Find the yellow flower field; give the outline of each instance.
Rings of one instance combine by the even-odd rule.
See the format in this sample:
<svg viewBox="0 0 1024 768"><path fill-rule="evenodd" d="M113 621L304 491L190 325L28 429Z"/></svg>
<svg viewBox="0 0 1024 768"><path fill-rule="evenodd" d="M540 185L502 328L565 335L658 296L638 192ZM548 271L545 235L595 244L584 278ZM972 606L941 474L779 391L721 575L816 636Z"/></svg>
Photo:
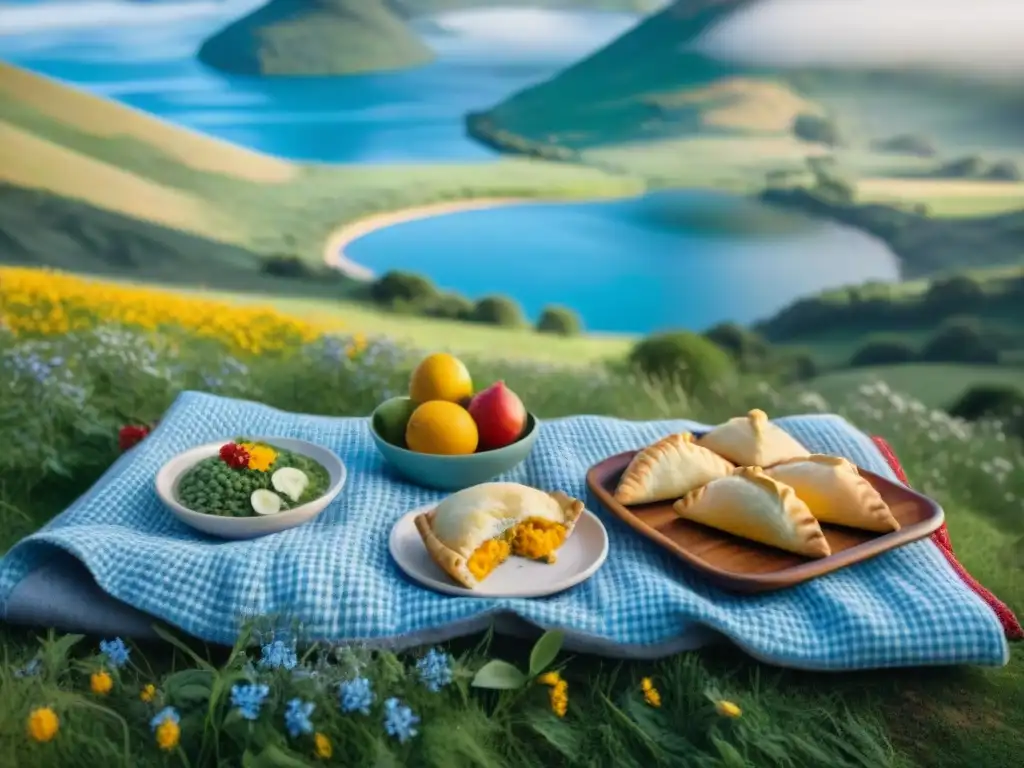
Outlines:
<svg viewBox="0 0 1024 768"><path fill-rule="evenodd" d="M90 329L103 324L116 324L154 331L184 330L191 336L219 341L235 352L251 355L282 352L313 340L328 330L328 326L284 314L273 308L250 305L245 306L149 288L113 283L50 270L25 268L0 268L0 324L20 336L49 336Z"/></svg>

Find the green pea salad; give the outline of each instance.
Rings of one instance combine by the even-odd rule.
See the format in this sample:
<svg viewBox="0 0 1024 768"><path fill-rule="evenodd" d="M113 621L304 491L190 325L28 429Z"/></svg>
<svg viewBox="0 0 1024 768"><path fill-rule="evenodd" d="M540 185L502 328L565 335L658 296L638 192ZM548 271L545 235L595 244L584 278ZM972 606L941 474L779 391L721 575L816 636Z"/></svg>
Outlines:
<svg viewBox="0 0 1024 768"><path fill-rule="evenodd" d="M184 474L177 487L177 501L188 509L200 513L231 517L248 517L273 514L302 505L323 495L330 485L329 474L323 466L311 458L264 443L240 438L221 447L219 454L202 460Z"/></svg>

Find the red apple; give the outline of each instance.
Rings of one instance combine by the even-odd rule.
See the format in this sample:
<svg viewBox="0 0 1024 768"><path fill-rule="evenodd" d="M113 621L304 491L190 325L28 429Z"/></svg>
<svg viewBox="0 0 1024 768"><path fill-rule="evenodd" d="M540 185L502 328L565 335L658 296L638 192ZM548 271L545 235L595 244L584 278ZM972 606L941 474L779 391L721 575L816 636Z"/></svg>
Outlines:
<svg viewBox="0 0 1024 768"><path fill-rule="evenodd" d="M491 450L506 446L517 441L522 434L527 420L527 412L520 398L505 385L503 381L500 381L475 395L469 405L468 410L478 428L480 450Z"/></svg>

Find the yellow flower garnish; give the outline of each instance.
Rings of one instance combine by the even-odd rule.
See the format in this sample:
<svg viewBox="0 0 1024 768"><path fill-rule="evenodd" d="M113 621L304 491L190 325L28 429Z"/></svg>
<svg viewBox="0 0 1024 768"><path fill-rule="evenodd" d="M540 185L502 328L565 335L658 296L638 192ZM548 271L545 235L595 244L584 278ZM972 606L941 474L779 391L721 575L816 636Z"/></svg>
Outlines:
<svg viewBox="0 0 1024 768"><path fill-rule="evenodd" d="M151 684L147 684L142 689L140 693L140 698L142 701L147 703L152 702L155 697L156 693L155 685Z"/></svg>
<svg viewBox="0 0 1024 768"><path fill-rule="evenodd" d="M724 717L733 718L739 718L742 714L742 710L733 702L722 700L715 703L715 708L718 714Z"/></svg>
<svg viewBox="0 0 1024 768"><path fill-rule="evenodd" d="M557 685L561 680L559 673L552 671L553 672L548 672L541 675L537 678L537 683L542 685L551 686Z"/></svg>
<svg viewBox="0 0 1024 768"><path fill-rule="evenodd" d="M37 742L48 742L56 736L59 730L59 719L54 710L48 707L32 709L27 719L27 732L30 738Z"/></svg>
<svg viewBox="0 0 1024 768"><path fill-rule="evenodd" d="M98 695L105 695L109 693L113 686L113 680L109 673L102 670L92 674L90 678L90 685L92 692Z"/></svg>
<svg viewBox="0 0 1024 768"><path fill-rule="evenodd" d="M243 443L240 445L248 451L249 457L248 468L255 471L266 472L273 464L277 457L277 452L270 447L251 443Z"/></svg>
<svg viewBox="0 0 1024 768"><path fill-rule="evenodd" d="M661 697L659 692L654 686L651 678L646 677L641 680L641 687L646 703L651 706L657 708L661 706Z"/></svg>
<svg viewBox="0 0 1024 768"><path fill-rule="evenodd" d="M314 743L315 753L319 758L328 759L332 757L333 753L333 747L328 737L319 731L314 734Z"/></svg>
<svg viewBox="0 0 1024 768"><path fill-rule="evenodd" d="M161 750L169 751L173 749L178 745L180 738L180 725L171 718L165 718L157 727L155 733L157 743Z"/></svg>
<svg viewBox="0 0 1024 768"><path fill-rule="evenodd" d="M568 702L568 684L565 680L559 679L551 688L549 693L550 705L552 712L557 716L561 718L566 714Z"/></svg>

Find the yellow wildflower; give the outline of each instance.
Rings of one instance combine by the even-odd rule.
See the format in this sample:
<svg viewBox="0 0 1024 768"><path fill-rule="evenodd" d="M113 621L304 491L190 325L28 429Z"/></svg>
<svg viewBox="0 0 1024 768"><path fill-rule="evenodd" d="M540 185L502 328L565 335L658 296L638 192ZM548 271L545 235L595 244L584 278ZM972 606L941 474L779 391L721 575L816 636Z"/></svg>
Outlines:
<svg viewBox="0 0 1024 768"><path fill-rule="evenodd" d="M314 742L315 752L318 757L324 759L330 759L333 754L333 747L328 737L319 731L314 734Z"/></svg>
<svg viewBox="0 0 1024 768"><path fill-rule="evenodd" d="M165 718L157 727L155 733L157 743L160 749L167 751L174 749L178 745L180 738L180 727L177 721L170 718Z"/></svg>
<svg viewBox="0 0 1024 768"><path fill-rule="evenodd" d="M98 695L105 695L109 693L113 686L113 680L109 673L104 670L92 674L90 678L90 685L92 692Z"/></svg>
<svg viewBox="0 0 1024 768"><path fill-rule="evenodd" d="M543 674L537 678L537 682L542 685L551 686L557 685L561 680L560 674L554 670Z"/></svg>
<svg viewBox="0 0 1024 768"><path fill-rule="evenodd" d="M641 680L641 688L644 698L648 705L657 708L661 706L661 698L660 693L653 684L651 678L646 677Z"/></svg>
<svg viewBox="0 0 1024 768"><path fill-rule="evenodd" d="M156 693L155 685L151 684L147 684L142 689L140 693L140 699L144 702L148 703L154 700Z"/></svg>
<svg viewBox="0 0 1024 768"><path fill-rule="evenodd" d="M720 700L715 703L715 708L718 714L724 717L733 718L737 718L742 715L742 711L738 705L730 701Z"/></svg>
<svg viewBox="0 0 1024 768"><path fill-rule="evenodd" d="M560 679L551 689L549 693L550 705L552 712L557 716L561 718L566 714L568 702L568 683L564 680Z"/></svg>
<svg viewBox="0 0 1024 768"><path fill-rule="evenodd" d="M273 449L267 446L246 443L241 446L246 449L249 454L248 469L256 471L265 472L269 470L277 458L277 452Z"/></svg>
<svg viewBox="0 0 1024 768"><path fill-rule="evenodd" d="M59 730L59 719L53 709L48 707L41 707L32 710L27 719L27 730L29 737L38 742L48 742L56 736Z"/></svg>

